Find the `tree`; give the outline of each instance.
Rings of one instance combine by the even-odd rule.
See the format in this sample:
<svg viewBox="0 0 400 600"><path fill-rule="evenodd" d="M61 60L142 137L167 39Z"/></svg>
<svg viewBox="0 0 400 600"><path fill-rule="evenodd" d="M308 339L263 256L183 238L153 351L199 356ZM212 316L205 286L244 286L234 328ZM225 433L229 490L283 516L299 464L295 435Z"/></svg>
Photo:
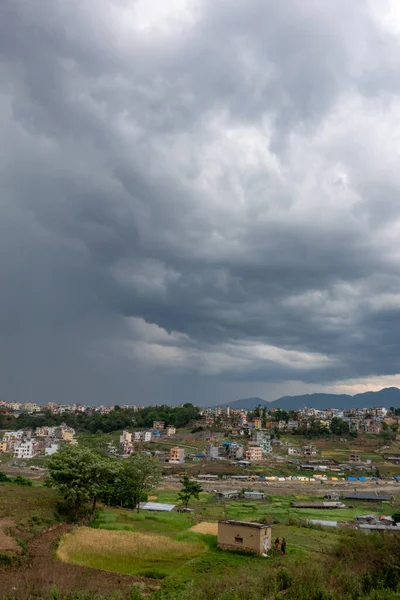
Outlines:
<svg viewBox="0 0 400 600"><path fill-rule="evenodd" d="M111 460L84 447L74 446L67 446L52 456L47 463L49 472L48 485L56 489L73 508L76 518L85 503L92 502L92 510L95 511L97 499L102 493L107 482L112 475L113 464Z"/></svg>
<svg viewBox="0 0 400 600"><path fill-rule="evenodd" d="M158 461L149 455L145 454L136 454L131 456L122 464L122 468L119 474L121 488L127 490L131 497L133 506L139 513L140 506L140 502L146 498L147 493L156 487L160 481L161 477L161 469Z"/></svg>
<svg viewBox="0 0 400 600"><path fill-rule="evenodd" d="M332 434L337 435L349 434L349 424L341 419L337 417L333 417L330 424L330 427Z"/></svg>
<svg viewBox="0 0 400 600"><path fill-rule="evenodd" d="M199 495L202 490L201 485L197 482L193 480L186 474L181 479L182 488L178 494L178 498L187 509L189 502L192 497L199 499Z"/></svg>

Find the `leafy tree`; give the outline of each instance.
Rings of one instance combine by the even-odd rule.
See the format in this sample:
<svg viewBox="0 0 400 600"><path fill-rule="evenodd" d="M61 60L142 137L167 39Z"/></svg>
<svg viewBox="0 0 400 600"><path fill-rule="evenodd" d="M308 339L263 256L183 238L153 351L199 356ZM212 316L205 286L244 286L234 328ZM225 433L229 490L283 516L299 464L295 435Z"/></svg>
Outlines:
<svg viewBox="0 0 400 600"><path fill-rule="evenodd" d="M337 417L333 417L330 424L330 428L333 435L339 435L348 434L350 429L349 428L349 424L345 421L344 420Z"/></svg>
<svg viewBox="0 0 400 600"><path fill-rule="evenodd" d="M78 516L80 510L85 503L92 502L92 510L95 511L97 499L102 493L112 473L112 461L101 455L94 452L88 448L76 446L67 446L52 456L47 463L49 472L48 485L55 488L74 509L75 516Z"/></svg>
<svg viewBox="0 0 400 600"><path fill-rule="evenodd" d="M400 523L400 512L395 512L392 516L393 519L396 524Z"/></svg>
<svg viewBox="0 0 400 600"><path fill-rule="evenodd" d="M184 474L181 480L182 488L178 494L178 498L187 509L189 502L192 497L199 499L199 495L202 490L201 485L197 482L193 480L186 474Z"/></svg>
<svg viewBox="0 0 400 600"><path fill-rule="evenodd" d="M157 486L161 478L161 469L158 461L149 455L145 454L134 454L122 463L122 467L118 475L119 484L123 492L129 495L132 500L132 504L139 513L140 506L140 502L144 500L148 492L149 492Z"/></svg>

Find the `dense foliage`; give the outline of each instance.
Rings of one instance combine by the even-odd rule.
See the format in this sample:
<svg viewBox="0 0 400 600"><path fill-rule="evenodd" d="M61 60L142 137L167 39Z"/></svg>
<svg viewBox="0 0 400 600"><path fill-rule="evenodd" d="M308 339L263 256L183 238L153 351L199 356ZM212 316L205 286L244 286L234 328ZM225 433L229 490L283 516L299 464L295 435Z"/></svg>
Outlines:
<svg viewBox="0 0 400 600"><path fill-rule="evenodd" d="M101 414L97 412L78 412L57 414L47 411L36 414L23 413L16 418L3 424L11 429L18 429L28 427L55 426L65 423L78 431L92 433L100 432L105 433L116 431L134 426L146 428L151 428L154 421L161 421L177 427L183 427L199 418L199 410L191 404L185 404L181 407L161 406L150 406L136 412L132 409L117 409L107 414Z"/></svg>
<svg viewBox="0 0 400 600"><path fill-rule="evenodd" d="M119 506L127 508L136 508L139 513L140 503L147 500L148 493L159 484L161 477L161 469L158 461L149 455L145 454L134 454L127 459L118 462L114 460L115 469L113 475L104 487L100 498L107 504L113 506Z"/></svg>
<svg viewBox="0 0 400 600"><path fill-rule="evenodd" d="M49 477L47 483L51 487L55 488L62 496L68 507L77 518L83 508L91 502L92 511L95 511L97 499L101 499L107 504L139 509L139 503L146 499L148 493L159 483L161 476L161 470L157 460L146 454L135 454L125 460L119 461L85 447L77 446L67 446L51 457L48 462Z"/></svg>
<svg viewBox="0 0 400 600"><path fill-rule="evenodd" d="M148 428L152 427L154 421L161 421L169 425L172 425L178 427L183 427L200 418L199 409L190 403L187 403L182 406L172 407L167 405L146 407L137 413L135 416L136 426L141 427Z"/></svg>

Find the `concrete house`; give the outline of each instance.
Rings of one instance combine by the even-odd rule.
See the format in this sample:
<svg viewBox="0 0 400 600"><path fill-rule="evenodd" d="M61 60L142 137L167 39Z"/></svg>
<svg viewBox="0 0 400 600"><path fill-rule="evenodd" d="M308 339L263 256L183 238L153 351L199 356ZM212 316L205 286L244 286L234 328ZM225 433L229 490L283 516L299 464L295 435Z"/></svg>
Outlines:
<svg viewBox="0 0 400 600"><path fill-rule="evenodd" d="M221 520L218 524L218 547L225 550L228 550L253 552L259 555L266 554L271 547L272 530L271 525L266 525L259 523L230 520Z"/></svg>
<svg viewBox="0 0 400 600"><path fill-rule="evenodd" d="M170 448L169 461L171 463L184 463L185 461L184 449L177 446Z"/></svg>

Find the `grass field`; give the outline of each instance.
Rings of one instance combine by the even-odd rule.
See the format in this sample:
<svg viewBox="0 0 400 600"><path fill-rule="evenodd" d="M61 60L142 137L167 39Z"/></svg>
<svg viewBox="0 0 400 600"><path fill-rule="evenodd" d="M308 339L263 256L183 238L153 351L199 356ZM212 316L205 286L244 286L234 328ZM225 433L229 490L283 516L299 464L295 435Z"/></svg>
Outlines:
<svg viewBox="0 0 400 600"><path fill-rule="evenodd" d="M122 509L104 508L91 526L100 533L102 542L94 546L102 548L100 554L86 547L85 535L79 534L78 538L73 540L73 550L61 545L60 550L63 559L91 566L127 573L143 574L149 568L148 564L152 562L156 576L159 571L161 576L168 575L166 583L172 585L184 582L200 580L207 573L215 574L219 568L225 572L231 569L265 569L267 565L262 558L222 551L217 548L216 523L195 523L191 515L173 512L167 513L157 513L142 511L138 514L134 511ZM308 555L313 555L317 561L336 545L341 534L340 530L327 530L307 528L292 524L287 517L286 522L273 525L273 537L285 537L288 543L288 549L285 561L295 563ZM188 554L175 560L172 552L167 564L158 563L157 559L144 562L141 558L136 562L136 552L134 548L127 554L130 558L126 561L119 558L119 553L113 554L114 534L120 534L142 536L149 540L153 539L156 547L162 538L164 548L168 548L167 539L170 543L189 544L187 552L193 543L197 549L199 544L202 550L190 558ZM265 514L265 508L251 503L231 502L228 507L229 517L256 520ZM202 502L195 503L198 510L216 514L222 507L212 503L213 494L203 494ZM176 491L164 490L158 493L158 501L176 501ZM270 559L280 564L281 556L273 555ZM104 559L104 549L107 549L107 560ZM110 543L106 540L110 534Z"/></svg>
<svg viewBox="0 0 400 600"><path fill-rule="evenodd" d="M0 485L0 518L4 517L13 518L16 522L25 521L33 517L37 517L42 520L53 520L56 507L57 498L55 492L49 488L40 485L28 487L15 485L15 484L4 483Z"/></svg>
<svg viewBox="0 0 400 600"><path fill-rule="evenodd" d="M218 501L213 493L202 493L200 495L200 501L192 505L198 514L204 517L239 519L253 519L258 520L264 517L271 516L275 523L284 523L291 519L305 520L310 519L318 519L340 521L352 521L356 516L370 512L389 515L398 510L398 508L387 503L374 503L352 502L354 508L338 509L300 509L290 506L294 502L322 500L322 494L318 497L306 495L299 495L283 494L271 496L266 496L267 500L248 502L241 500L226 502ZM162 490L157 493L157 502L177 503L177 490ZM262 482L260 482L260 489L263 489ZM265 488L264 492L268 493L269 489Z"/></svg>
<svg viewBox="0 0 400 600"><path fill-rule="evenodd" d="M57 553L58 557L62 560L83 566L135 575L150 576L160 578L164 577L184 564L207 550L207 544L201 541L179 540L159 535L125 531L108 531L84 527L80 527L62 538Z"/></svg>

